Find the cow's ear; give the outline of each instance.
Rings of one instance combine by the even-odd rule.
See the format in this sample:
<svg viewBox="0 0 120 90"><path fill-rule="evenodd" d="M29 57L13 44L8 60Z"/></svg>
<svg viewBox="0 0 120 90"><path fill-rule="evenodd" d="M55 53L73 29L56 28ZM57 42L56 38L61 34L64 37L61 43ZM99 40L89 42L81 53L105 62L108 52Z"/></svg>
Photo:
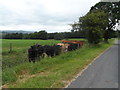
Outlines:
<svg viewBox="0 0 120 90"><path fill-rule="evenodd" d="M33 48L33 46L30 47Z"/></svg>

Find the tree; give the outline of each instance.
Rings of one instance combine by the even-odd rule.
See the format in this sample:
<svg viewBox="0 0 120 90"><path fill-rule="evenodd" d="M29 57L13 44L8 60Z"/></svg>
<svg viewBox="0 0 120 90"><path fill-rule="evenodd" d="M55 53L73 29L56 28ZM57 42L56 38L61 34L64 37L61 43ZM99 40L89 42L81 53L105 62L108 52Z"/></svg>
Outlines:
<svg viewBox="0 0 120 90"><path fill-rule="evenodd" d="M46 31L44 30L40 31L39 31L36 36L37 36L38 40L39 39L47 40L48 39L48 35Z"/></svg>
<svg viewBox="0 0 120 90"><path fill-rule="evenodd" d="M108 39L110 39L112 35L111 35L113 31L114 27L115 29L116 22L117 24L119 19L120 21L120 2L100 2L98 3L94 6L91 8L90 12L94 11L95 10L101 10L107 13L108 13L108 21L109 21L107 26L105 26L107 27L103 29L105 30L104 33L104 41L107 42L108 42Z"/></svg>
<svg viewBox="0 0 120 90"><path fill-rule="evenodd" d="M22 39L23 38L23 34L21 33L7 33L9 34L5 34L4 38L7 39Z"/></svg>
<svg viewBox="0 0 120 90"><path fill-rule="evenodd" d="M56 33L48 33L48 39L54 39L54 36L58 33L54 32Z"/></svg>
<svg viewBox="0 0 120 90"><path fill-rule="evenodd" d="M82 29L86 32L86 36L89 43L92 44L97 44L102 40L104 31L103 32L103 28L105 28L108 23L107 14L108 13L103 12L105 11L96 10L88 13L84 16L79 19L79 22L82 24L80 25Z"/></svg>
<svg viewBox="0 0 120 90"><path fill-rule="evenodd" d="M64 35L61 33L59 33L55 35L54 38L56 40L60 40L64 39Z"/></svg>

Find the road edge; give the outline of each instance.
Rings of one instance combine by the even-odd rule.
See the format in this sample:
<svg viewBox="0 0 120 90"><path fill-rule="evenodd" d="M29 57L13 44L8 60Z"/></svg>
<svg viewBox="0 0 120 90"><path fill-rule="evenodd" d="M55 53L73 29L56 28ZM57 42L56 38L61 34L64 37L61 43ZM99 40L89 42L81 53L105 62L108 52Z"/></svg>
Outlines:
<svg viewBox="0 0 120 90"><path fill-rule="evenodd" d="M84 71L96 60L108 50L112 47L113 47L113 46L115 43L113 45L109 47L101 53L96 57L84 68L71 80L69 84L68 84L63 88L66 88L74 81L80 76L81 76ZM116 41L116 40L115 39L115 41Z"/></svg>

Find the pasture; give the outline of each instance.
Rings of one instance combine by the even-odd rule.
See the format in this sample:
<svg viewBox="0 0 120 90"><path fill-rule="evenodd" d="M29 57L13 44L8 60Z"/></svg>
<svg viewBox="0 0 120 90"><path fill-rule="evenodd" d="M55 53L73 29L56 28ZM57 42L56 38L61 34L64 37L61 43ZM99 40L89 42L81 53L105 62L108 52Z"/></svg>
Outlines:
<svg viewBox="0 0 120 90"><path fill-rule="evenodd" d="M113 45L114 41L114 39L111 39L109 44L103 43L100 44L96 46L90 46L86 44L83 48L78 49L78 50L65 53L62 53L61 55L51 58L45 57L47 58L45 58L39 62L35 63L29 63L27 59L27 49L32 45L36 43L44 45L53 45L60 42L61 41L53 40L3 40L2 45L2 50L3 75L3 85L5 84L4 88L5 87L20 88L28 88L26 87L33 88L59 88L63 87L68 84L71 79L87 65L97 56L102 52L109 47ZM9 44L12 43L13 47L13 52L11 53L9 53Z"/></svg>
<svg viewBox="0 0 120 90"><path fill-rule="evenodd" d="M5 39L3 40L2 41L2 45L3 53L6 52L8 52L10 44L11 43L12 43L13 49L13 51L19 51L17 52L22 51L23 51L27 49L32 45L33 45L37 43L43 45L53 45L61 41L53 40L11 40Z"/></svg>
<svg viewBox="0 0 120 90"><path fill-rule="evenodd" d="M59 40L16 40L12 39L14 40L4 39L2 41L2 47L3 51L2 52L3 54L9 52L10 43L12 43L13 49L13 51L19 51L17 52L22 51L23 51L27 49L32 45L36 44L37 42L37 44L46 45L52 45L56 44L60 42ZM71 40L81 40L85 41L85 39L68 39Z"/></svg>
<svg viewBox="0 0 120 90"><path fill-rule="evenodd" d="M2 52L3 64L2 62L3 66L2 68L4 69L5 68L16 66L18 64L22 63L26 61L28 61L27 52L28 48L31 48L29 47L37 43L43 45L53 45L58 43L61 41L53 40L7 40L9 39L5 40L6 39L2 40ZM12 45L12 53L9 53L10 49L10 42Z"/></svg>
<svg viewBox="0 0 120 90"><path fill-rule="evenodd" d="M14 40L4 39L2 41L2 59L3 57L2 61L3 67L2 67L3 69L13 67L21 63L23 63L27 61L28 61L27 51L29 49L27 48L31 48L29 47L35 44L46 45L52 45L56 44L60 42L59 40L16 40L12 39ZM10 49L10 44L12 44L12 53L9 53ZM84 39L69 39L72 40L86 40Z"/></svg>

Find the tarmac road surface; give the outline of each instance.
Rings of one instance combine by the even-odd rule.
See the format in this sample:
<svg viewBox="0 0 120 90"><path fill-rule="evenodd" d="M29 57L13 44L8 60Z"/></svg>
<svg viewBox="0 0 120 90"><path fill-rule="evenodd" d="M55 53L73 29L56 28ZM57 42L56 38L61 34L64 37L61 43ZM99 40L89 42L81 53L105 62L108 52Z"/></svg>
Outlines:
<svg viewBox="0 0 120 90"><path fill-rule="evenodd" d="M118 45L118 40L116 40L114 45L109 49L105 52L90 65L81 75L82 76L80 76L67 87L68 88L118 88L118 47L119 43Z"/></svg>

